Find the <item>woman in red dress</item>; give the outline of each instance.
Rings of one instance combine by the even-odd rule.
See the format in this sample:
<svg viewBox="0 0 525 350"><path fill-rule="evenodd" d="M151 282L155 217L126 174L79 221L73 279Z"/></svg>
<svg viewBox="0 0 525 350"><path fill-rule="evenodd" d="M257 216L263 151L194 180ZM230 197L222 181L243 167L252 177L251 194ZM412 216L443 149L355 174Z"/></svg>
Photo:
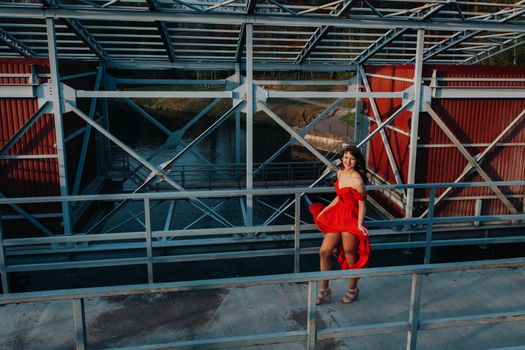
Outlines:
<svg viewBox="0 0 525 350"><path fill-rule="evenodd" d="M342 169L337 172L337 180L334 185L337 195L327 207L320 203L313 203L310 207L315 222L324 235L323 241L320 250L320 271L327 271L331 269L331 257L333 250L337 248L336 256L341 269L351 269L367 267L370 251L368 232L364 224L366 192L365 188L366 170L364 159L359 150L354 146L345 146L339 154L341 161ZM341 300L344 303L350 303L358 299L359 293L357 286L358 278L351 278L349 284L349 288ZM321 286L316 300L316 304L329 303L332 297L332 293L329 287L329 280L321 281Z"/></svg>

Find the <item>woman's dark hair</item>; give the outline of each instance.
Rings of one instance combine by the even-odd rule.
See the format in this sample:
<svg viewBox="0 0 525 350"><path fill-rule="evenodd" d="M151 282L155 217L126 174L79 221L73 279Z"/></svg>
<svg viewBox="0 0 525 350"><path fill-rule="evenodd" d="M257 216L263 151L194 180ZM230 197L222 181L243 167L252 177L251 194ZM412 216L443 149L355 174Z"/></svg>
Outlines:
<svg viewBox="0 0 525 350"><path fill-rule="evenodd" d="M347 145L341 149L338 155L338 156L341 161L341 167L344 167L342 163L343 157L345 153L349 152L352 156L356 158L356 162L355 169L361 176L364 182L366 183L367 181L367 173L366 164L363 156L359 149L353 145Z"/></svg>

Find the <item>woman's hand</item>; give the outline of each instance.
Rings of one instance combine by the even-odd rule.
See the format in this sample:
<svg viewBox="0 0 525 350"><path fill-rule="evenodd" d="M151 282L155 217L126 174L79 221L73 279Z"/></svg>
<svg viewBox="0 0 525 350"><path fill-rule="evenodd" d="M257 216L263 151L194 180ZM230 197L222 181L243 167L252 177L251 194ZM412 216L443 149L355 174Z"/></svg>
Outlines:
<svg viewBox="0 0 525 350"><path fill-rule="evenodd" d="M358 224L358 229L363 232L364 235L366 236L370 235L368 233L368 231L364 225L362 224Z"/></svg>

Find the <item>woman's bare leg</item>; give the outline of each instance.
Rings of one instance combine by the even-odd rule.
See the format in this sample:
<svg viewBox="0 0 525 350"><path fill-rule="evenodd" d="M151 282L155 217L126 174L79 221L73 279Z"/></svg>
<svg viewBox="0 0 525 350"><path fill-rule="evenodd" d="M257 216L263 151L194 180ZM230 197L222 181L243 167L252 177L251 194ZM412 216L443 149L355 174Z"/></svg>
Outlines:
<svg viewBox="0 0 525 350"><path fill-rule="evenodd" d="M324 238L319 252L320 258L320 271L329 271L331 268L331 258L333 249L339 245L341 240L341 233L328 233L324 234ZM329 283L327 279L321 282L321 288L324 289L328 288Z"/></svg>
<svg viewBox="0 0 525 350"><path fill-rule="evenodd" d="M353 265L356 261L359 242L358 238L354 235L350 233L346 232L342 232L342 238L343 248L346 260L347 260L348 264ZM349 284L349 288L354 289L357 287L358 278L351 278Z"/></svg>

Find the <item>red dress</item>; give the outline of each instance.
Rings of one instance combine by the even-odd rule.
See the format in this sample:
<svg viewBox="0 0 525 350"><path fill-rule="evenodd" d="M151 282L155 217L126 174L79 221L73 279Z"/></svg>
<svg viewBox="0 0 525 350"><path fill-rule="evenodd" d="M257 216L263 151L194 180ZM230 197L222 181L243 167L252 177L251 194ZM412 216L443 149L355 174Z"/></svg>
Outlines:
<svg viewBox="0 0 525 350"><path fill-rule="evenodd" d="M344 232L348 232L356 236L359 241L356 264L349 265L345 257L342 242L337 248L336 258L342 269L354 269L366 267L368 264L370 253L370 246L368 238L362 231L358 229L358 201L366 201L366 194L362 194L353 188L349 187L339 188L337 180L334 185L339 201L332 207L325 211L319 218L318 215L326 206L320 203L311 203L310 210L314 218L315 223L324 234Z"/></svg>

